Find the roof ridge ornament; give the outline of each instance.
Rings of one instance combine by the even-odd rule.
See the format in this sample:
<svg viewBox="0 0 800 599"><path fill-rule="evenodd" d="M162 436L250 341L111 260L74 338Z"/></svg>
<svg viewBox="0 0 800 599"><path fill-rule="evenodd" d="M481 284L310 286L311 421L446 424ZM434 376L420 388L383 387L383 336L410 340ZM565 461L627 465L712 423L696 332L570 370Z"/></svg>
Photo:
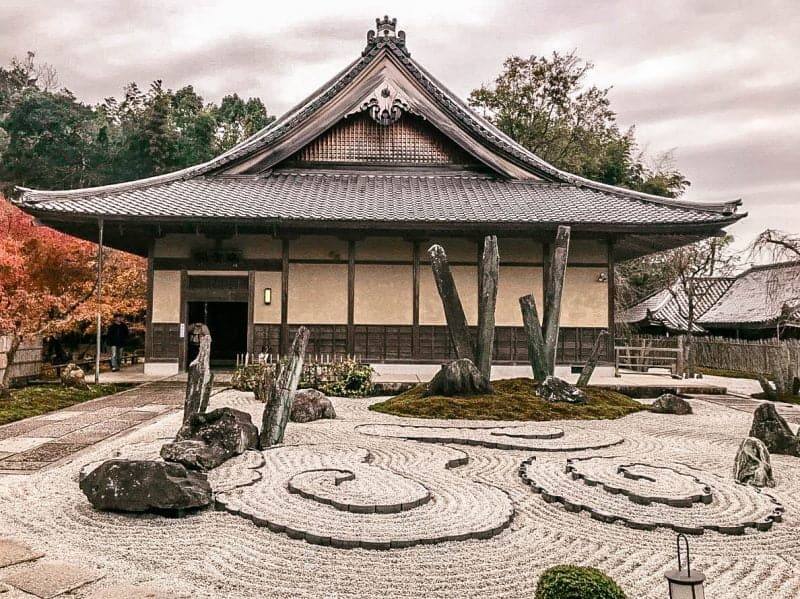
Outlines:
<svg viewBox="0 0 800 599"><path fill-rule="evenodd" d="M370 30L367 34L367 45L362 55L369 53L374 47L385 44L391 43L399 47L405 54L410 55L405 45L406 34L403 30L397 31L397 18L389 18L387 14L382 18L375 18L376 30Z"/></svg>

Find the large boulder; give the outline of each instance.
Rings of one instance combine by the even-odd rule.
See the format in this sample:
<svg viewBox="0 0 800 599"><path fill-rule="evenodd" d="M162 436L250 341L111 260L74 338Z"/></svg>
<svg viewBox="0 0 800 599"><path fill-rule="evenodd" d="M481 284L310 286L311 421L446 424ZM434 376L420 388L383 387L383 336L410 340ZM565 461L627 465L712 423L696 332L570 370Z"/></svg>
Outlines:
<svg viewBox="0 0 800 599"><path fill-rule="evenodd" d="M748 484L758 487L774 487L775 483L770 462L769 452L763 442L753 436L744 439L739 448L735 459L734 470L734 477L737 482Z"/></svg>
<svg viewBox="0 0 800 599"><path fill-rule="evenodd" d="M207 506L212 500L211 488L204 474L190 471L180 464L156 461L113 459L103 463L84 476L79 483L80 488L95 508L101 510L132 512L177 513Z"/></svg>
<svg viewBox="0 0 800 599"><path fill-rule="evenodd" d="M320 419L335 419L336 415L333 405L329 398L319 391L314 389L300 389L295 393L290 414L290 421L301 423L309 422Z"/></svg>
<svg viewBox="0 0 800 599"><path fill-rule="evenodd" d="M206 413L193 414L178 432L175 442L165 444L161 450L161 456L166 460L180 463L189 468L197 470L207 470L218 466L228 459L258 446L258 430L248 413L225 407ZM204 449L199 443L204 444Z"/></svg>
<svg viewBox="0 0 800 599"><path fill-rule="evenodd" d="M85 378L85 374L82 368L73 363L68 363L61 371L61 376L60 374L61 381L64 386L82 389L88 388Z"/></svg>
<svg viewBox="0 0 800 599"><path fill-rule="evenodd" d="M749 435L762 441L770 453L800 456L800 441L793 433L785 419L778 414L774 404L770 402L764 402L755 410L753 420Z"/></svg>
<svg viewBox="0 0 800 599"><path fill-rule="evenodd" d="M657 398L650 408L651 411L657 413L683 415L692 414L692 407L687 401L673 394L665 393Z"/></svg>
<svg viewBox="0 0 800 599"><path fill-rule="evenodd" d="M445 396L461 396L491 393L493 390L489 382L483 376L471 360L464 358L445 363L433 378L428 385L426 396L440 395Z"/></svg>
<svg viewBox="0 0 800 599"><path fill-rule="evenodd" d="M579 388L561 379L554 376L547 376L543 382L539 384L536 390L540 398L546 401L553 402L563 402L575 404L584 404L589 402L588 396Z"/></svg>

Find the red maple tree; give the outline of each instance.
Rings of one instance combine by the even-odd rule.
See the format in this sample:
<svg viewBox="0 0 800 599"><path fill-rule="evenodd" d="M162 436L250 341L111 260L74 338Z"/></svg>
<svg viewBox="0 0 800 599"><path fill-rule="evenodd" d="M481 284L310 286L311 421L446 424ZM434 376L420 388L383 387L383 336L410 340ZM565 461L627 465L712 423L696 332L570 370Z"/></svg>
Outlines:
<svg viewBox="0 0 800 599"><path fill-rule="evenodd" d="M0 196L0 335L12 336L11 350L7 355L9 363L21 340L28 335L74 332L89 333L94 330L97 312L96 285L97 246L46 227L33 226L33 219ZM142 258L111 249L104 249L102 302L100 309L105 324L116 311L135 319L141 319L146 307L146 263ZM4 379L0 384L0 390L8 384Z"/></svg>

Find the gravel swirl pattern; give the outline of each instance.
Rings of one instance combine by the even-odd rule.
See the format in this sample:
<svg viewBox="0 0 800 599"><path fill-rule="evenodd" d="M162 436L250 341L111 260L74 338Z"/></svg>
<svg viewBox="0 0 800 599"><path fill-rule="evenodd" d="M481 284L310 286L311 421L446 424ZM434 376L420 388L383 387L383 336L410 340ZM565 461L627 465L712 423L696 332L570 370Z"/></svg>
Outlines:
<svg viewBox="0 0 800 599"><path fill-rule="evenodd" d="M196 599L272 597L276 599L334 597L341 599L393 599L490 597L504 599L531 597L541 572L552 564L567 563L598 567L616 580L630 598L659 599L668 595L663 572L675 567L674 530L659 528L647 531L593 519L588 512L572 513L559 503L547 503L519 478L519 465L535 453L538 468L552 463L555 477L586 492L599 490L565 474L566 459L601 457L619 459L619 464L686 465L686 471L713 488L717 480L730 481L734 456L752 421L749 413L692 399L693 416L673 416L640 412L615 421L551 422L546 425L565 429L564 438L580 430L624 437L625 442L609 448L568 452L493 449L477 445L423 444L393 437L358 434L355 427L364 424L458 427L513 427L521 423L450 421L399 418L369 411L369 404L380 399L333 399L338 419L287 426L286 442L292 446L324 445L367 450L374 465L427 486L433 497L429 504L397 514L349 514L281 490L310 511L399 521L435 503L437 490L430 477L455 485L488 485L504 490L516 510L509 528L488 539L451 542L380 551L319 546L275 532L225 511L207 510L179 519L148 515L131 516L94 511L77 486L78 471L85 464L118 456L157 459L160 446L174 435L181 423L180 414L166 415L118 437L93 445L60 466L24 477L0 475L0 533L41 548L65 561L90 564L106 573L98 585L138 584L161 591L168 596L186 595ZM748 527L743 535L726 535L710 530L690 538L693 566L705 571L707 596L722 599L756 598L797 599L800 589L800 459L777 455L771 457L778 487L769 491L785 508L782 521L764 533ZM266 484L265 467L257 465L256 452L235 458L208 475L218 493L238 493ZM259 423L263 407L248 394L229 391L212 396L211 408L227 405L245 410ZM639 506L623 495L616 496L625 512L640 506L649 512L662 505ZM713 507L699 502L691 508L671 508L678 512L700 511ZM729 514L744 514L748 508L731 504ZM77 599L89 596L91 589L76 591ZM227 491L219 479L230 481ZM749 502L749 496L731 495ZM605 498L614 496L600 489Z"/></svg>
<svg viewBox="0 0 800 599"><path fill-rule="evenodd" d="M367 449L336 445L302 445L276 448L263 452L265 461L260 482L217 494L217 504L231 512L248 518L256 524L315 544L346 548L385 549L492 537L508 527L514 515L513 503L507 493L496 487L462 478L446 467L451 461L431 456L431 465L418 475L419 482L370 463L371 455Z"/></svg>
<svg viewBox="0 0 800 599"><path fill-rule="evenodd" d="M617 434L571 426L561 428L539 424L500 427L496 426L435 426L372 424L356 426L356 431L365 435L391 437L429 443L458 444L487 447L492 449L555 452L579 451L605 448L620 444L625 439Z"/></svg>
<svg viewBox="0 0 800 599"><path fill-rule="evenodd" d="M520 468L520 478L547 502L559 502L570 512L587 511L593 519L609 523L620 522L632 528L650 530L661 527L689 534L701 534L706 530L727 534L742 535L747 528L768 532L774 523L782 520L783 506L769 493L707 473L701 473L682 464L630 464L616 457L567 460L566 466L555 463L539 463L532 457L523 462ZM701 474L706 482L696 477Z"/></svg>

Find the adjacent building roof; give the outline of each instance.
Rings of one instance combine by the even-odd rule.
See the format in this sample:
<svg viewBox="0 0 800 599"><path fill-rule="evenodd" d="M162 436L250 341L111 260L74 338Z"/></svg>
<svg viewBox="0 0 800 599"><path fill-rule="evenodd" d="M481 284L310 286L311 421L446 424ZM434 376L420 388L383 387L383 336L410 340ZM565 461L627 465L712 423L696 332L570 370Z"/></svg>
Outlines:
<svg viewBox="0 0 800 599"><path fill-rule="evenodd" d="M437 227L503 223L527 230L571 223L576 229L637 232L626 254L637 255L707 237L746 215L737 211L740 201L710 204L673 200L595 182L564 172L531 153L472 110L409 56L403 31L396 31L395 20L377 19L377 32L370 31L363 54L314 93L269 126L211 161L166 175L103 187L58 191L43 191L21 188L20 207L48 224L74 234L85 235L75 222L93 222L99 217L128 224L150 220L181 225L191 222L246 220L268 226L297 222L322 227L348 223L395 223L396 228L431 225ZM390 126L406 113L429 123L485 167L484 174L448 172L444 169L420 168L406 174L399 166L386 165L365 173L352 165L339 172L288 169L281 163L350 115L366 113L382 126ZM648 233L664 233L662 240L648 242ZM109 236L109 243L132 243Z"/></svg>
<svg viewBox="0 0 800 599"><path fill-rule="evenodd" d="M772 327L780 323L790 326L800 326L800 261L754 267L738 276L729 289L698 321L704 328L763 328Z"/></svg>
<svg viewBox="0 0 800 599"><path fill-rule="evenodd" d="M786 326L800 326L800 261L753 267L735 277L719 277L699 279L696 283L695 323L692 330L696 333L702 333L714 329L756 328L771 328L779 324ZM661 327L671 332L686 332L688 328L688 299L682 286L677 283L670 288L658 291L623 311L618 317L619 321L638 327Z"/></svg>
<svg viewBox="0 0 800 599"><path fill-rule="evenodd" d="M620 321L631 325L643 327L660 327L670 332L688 332L689 301L683 285L676 283L669 288L658 291L625 310L619 317ZM697 322L711 307L715 305L736 280L734 277L702 278L695 282L695 296L693 332L699 333L706 332Z"/></svg>

